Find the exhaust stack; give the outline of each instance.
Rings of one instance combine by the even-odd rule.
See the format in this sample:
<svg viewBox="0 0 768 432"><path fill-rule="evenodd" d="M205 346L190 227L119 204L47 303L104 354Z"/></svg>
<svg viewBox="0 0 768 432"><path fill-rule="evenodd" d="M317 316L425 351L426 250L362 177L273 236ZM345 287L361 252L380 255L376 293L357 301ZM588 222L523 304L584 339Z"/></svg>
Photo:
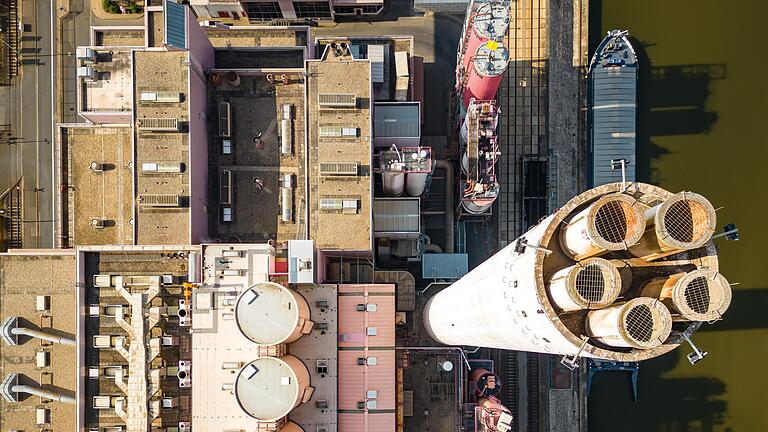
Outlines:
<svg viewBox="0 0 768 432"><path fill-rule="evenodd" d="M632 197L619 193L615 193L604 196L566 221L566 226L561 230L560 243L565 253L577 261L610 251L624 250L635 244L641 237L645 228L645 222L636 202Z"/></svg>
<svg viewBox="0 0 768 432"><path fill-rule="evenodd" d="M706 243L710 239L716 228L716 215L712 204L703 196L690 192L681 192L670 197L661 203L649 209L645 213L646 225L647 229L637 244L630 247L630 253L645 260L650 261L682 251L698 248Z"/></svg>
<svg viewBox="0 0 768 432"><path fill-rule="evenodd" d="M664 304L657 300L645 297L639 297L622 304L613 305L603 309L591 311L587 314L586 327L586 334L609 346L616 347L647 349L658 347L664 343L671 331L672 319L669 311Z"/></svg>
<svg viewBox="0 0 768 432"><path fill-rule="evenodd" d="M717 272L709 269L701 269L686 273L678 273L665 278L653 279L641 289L641 296L650 297L661 300L670 310L674 314L683 320L694 321L711 321L720 319L729 306L732 298L731 288L725 277Z"/></svg>
<svg viewBox="0 0 768 432"><path fill-rule="evenodd" d="M556 271L549 279L547 287L549 295L555 306L566 312L587 309L600 309L613 303L621 292L622 283L619 271L611 262L601 258L590 258L563 269Z"/></svg>

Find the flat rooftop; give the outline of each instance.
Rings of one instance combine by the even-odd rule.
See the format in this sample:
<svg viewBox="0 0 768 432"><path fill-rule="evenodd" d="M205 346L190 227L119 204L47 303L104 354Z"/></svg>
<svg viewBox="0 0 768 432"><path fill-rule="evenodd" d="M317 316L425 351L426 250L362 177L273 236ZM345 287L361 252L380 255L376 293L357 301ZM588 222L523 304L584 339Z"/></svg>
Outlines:
<svg viewBox="0 0 768 432"><path fill-rule="evenodd" d="M181 367L180 361L190 358L190 336L187 327L182 326L178 312L184 299L182 283L187 280L188 268L187 254L198 249L183 246L125 247L108 246L104 248L81 249L82 256L84 296L83 308L86 312L81 318L84 331L79 340L85 353L81 367L86 371L86 376L82 378L84 391L79 400L85 413L85 429L124 425L132 421L157 427L177 426L179 422L191 420L190 388L181 386L177 375ZM96 397L106 398L106 404L96 408ZM158 414L156 418L148 418L147 407ZM131 395L135 386L142 388L137 395ZM105 345L97 344L98 338L105 339ZM144 402L134 402L136 397L145 398Z"/></svg>
<svg viewBox="0 0 768 432"><path fill-rule="evenodd" d="M0 255L0 326L9 317L18 317L20 324L33 329L74 338L77 324L76 311L76 289L74 284L76 267L74 251L31 250ZM11 373L19 374L19 384L39 385L48 390L57 391L71 397L75 396L77 368L75 347L20 337L20 345L10 346L0 341L0 362L1 380ZM50 408L49 422L41 427L54 432L76 430L76 405L55 402L36 396L24 395L19 403L10 403L0 396L0 431L31 430L36 423L36 407ZM46 352L49 358L48 367L36 368L36 356L38 352ZM49 306L47 311L36 311L37 296L49 296Z"/></svg>
<svg viewBox="0 0 768 432"><path fill-rule="evenodd" d="M269 83L264 75L240 75L240 86L234 87L224 79L219 87L208 84L209 104L208 110L214 121L209 122L209 171L212 175L209 184L209 234L225 241L236 239L243 242L259 242L273 239L280 241L303 238L305 228L303 211L305 192L305 151L304 102L305 86L302 74L288 72L286 84ZM290 118L287 125L291 144L290 154L281 154L283 111L287 104L290 108ZM281 207L284 195L280 183L287 175L291 177L292 189L286 196L289 200L290 216L284 220ZM228 105L230 120L230 137L222 136L219 123L220 109ZM223 212L226 206L232 211L231 221L225 220ZM230 143L226 154L225 141Z"/></svg>
<svg viewBox="0 0 768 432"><path fill-rule="evenodd" d="M109 127L88 126L61 128L62 148L66 151L63 156L66 160L68 177L65 182L70 186L67 190L67 219L65 231L68 237L65 246L105 244L133 244L133 228L130 222L133 217L133 171L130 167L133 157L130 127Z"/></svg>
<svg viewBox="0 0 768 432"><path fill-rule="evenodd" d="M93 44L97 46L114 47L143 47L145 43L145 34L143 26L133 28L105 28L93 29Z"/></svg>
<svg viewBox="0 0 768 432"><path fill-rule="evenodd" d="M79 78L81 90L80 101L80 110L84 112L125 112L131 110L132 98L131 51L114 47L93 47L96 54L96 60L92 63L79 61L78 64L93 69L93 79Z"/></svg>
<svg viewBox="0 0 768 432"><path fill-rule="evenodd" d="M228 29L205 28L205 33L215 48L239 47L252 48L280 48L295 47L299 46L303 47L308 45L309 27L274 27L266 26L262 27L250 26L245 27L235 27Z"/></svg>
<svg viewBox="0 0 768 432"><path fill-rule="evenodd" d="M372 113L371 66L369 60L353 60L351 56L337 56L328 49L328 55L321 61L307 60L309 121L309 169L310 191L309 208L310 212L309 236L320 250L345 250L370 251L372 246L371 207L371 117ZM346 129L354 133L330 133L320 136L320 127ZM319 103L321 97L329 102ZM341 172L334 167L345 167ZM324 168L321 173L321 164L327 164Z"/></svg>
<svg viewBox="0 0 768 432"><path fill-rule="evenodd" d="M251 48L220 48L215 50L215 63L217 69L252 69L259 68L274 69L297 68L303 68L304 62L305 51L304 47L292 48L285 47L280 49L271 49L255 50Z"/></svg>
<svg viewBox="0 0 768 432"><path fill-rule="evenodd" d="M140 124L136 129L136 191L138 202L136 228L137 244L183 244L190 242L189 192L189 136L185 129L189 120L188 91L189 76L188 51L136 51L134 55L135 117ZM167 92L180 95L180 102L144 102L140 101L142 92ZM166 169L159 168L161 164L170 168ZM161 206L157 202L166 203Z"/></svg>
<svg viewBox="0 0 768 432"><path fill-rule="evenodd" d="M265 355L263 349L244 334L235 316L235 308L240 295L254 285L270 280L270 270L274 265L274 249L266 244L239 244L235 245L203 245L203 284L193 292L192 329L192 363L197 366L192 370L193 427L207 431L255 428L257 421L243 409L234 388L228 385L235 382L234 376L241 367ZM297 292L309 303L311 320L315 322L315 329L289 344L288 353L301 361L309 372L310 384L314 389L312 401L299 405L289 413L290 420L299 424L306 430L315 430L316 426L326 426L335 431L336 419L336 342L337 338L336 285L318 285L308 284L295 287ZM252 393L247 401L248 407L258 402L267 411L285 406L283 400L271 402L263 398L254 402ZM315 407L316 400L325 400L329 408L320 410ZM324 329L317 328L319 323L324 323Z"/></svg>

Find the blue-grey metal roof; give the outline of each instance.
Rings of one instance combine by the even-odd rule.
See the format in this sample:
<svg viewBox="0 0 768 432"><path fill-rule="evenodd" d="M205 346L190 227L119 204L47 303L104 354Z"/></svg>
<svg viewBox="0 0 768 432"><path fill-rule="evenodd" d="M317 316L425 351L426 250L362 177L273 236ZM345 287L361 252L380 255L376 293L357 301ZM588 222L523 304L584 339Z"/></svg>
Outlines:
<svg viewBox="0 0 768 432"><path fill-rule="evenodd" d="M375 198L373 204L373 215L374 233L376 237L407 238L418 238L420 235L420 201L418 197L412 197L410 198Z"/></svg>
<svg viewBox="0 0 768 432"><path fill-rule="evenodd" d="M458 279L464 276L468 271L468 254L453 254L441 253L439 254L422 254L422 277L425 279Z"/></svg>
<svg viewBox="0 0 768 432"><path fill-rule="evenodd" d="M636 116L637 68L633 66L626 67L600 67L593 69L591 79L592 100L591 115L592 134L591 141L591 157L592 187L622 180L621 169L611 170L611 160L625 159L631 162L626 168L626 181L635 181L636 155Z"/></svg>
<svg viewBox="0 0 768 432"><path fill-rule="evenodd" d="M165 39L166 44L180 49L186 49L186 6L180 4L175 1L170 1L166 0L164 9L165 21Z"/></svg>
<svg viewBox="0 0 768 432"><path fill-rule="evenodd" d="M419 104L416 102L409 102L405 103L374 103L374 137L391 138L420 137L420 121Z"/></svg>

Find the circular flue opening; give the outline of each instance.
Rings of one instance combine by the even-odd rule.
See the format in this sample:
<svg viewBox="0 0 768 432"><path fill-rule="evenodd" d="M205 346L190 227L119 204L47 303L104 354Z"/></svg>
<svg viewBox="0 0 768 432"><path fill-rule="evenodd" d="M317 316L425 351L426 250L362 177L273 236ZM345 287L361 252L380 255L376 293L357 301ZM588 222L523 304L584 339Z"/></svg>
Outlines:
<svg viewBox="0 0 768 432"><path fill-rule="evenodd" d="M653 333L653 315L649 306L643 304L633 307L627 314L625 320L627 332L634 340L647 343L651 340Z"/></svg>
<svg viewBox="0 0 768 432"><path fill-rule="evenodd" d="M595 227L598 233L602 238L611 243L621 243L626 239L627 229L627 216L625 211L626 203L615 201L610 201L601 207L597 212L595 220Z"/></svg>
<svg viewBox="0 0 768 432"><path fill-rule="evenodd" d="M184 309L179 309L178 312L178 316L183 318L184 317L187 315L187 311Z"/></svg>
<svg viewBox="0 0 768 432"><path fill-rule="evenodd" d="M709 321L719 319L730 305L732 294L730 286L725 277L711 269L699 269L688 273L676 283L672 293L672 299L674 306L683 318L694 321Z"/></svg>
<svg viewBox="0 0 768 432"><path fill-rule="evenodd" d="M656 217L657 235L662 242L675 248L688 249L699 247L708 241L714 231L716 219L715 211L711 204L702 196L688 192L684 192L675 195L663 204Z"/></svg>
<svg viewBox="0 0 768 432"><path fill-rule="evenodd" d="M184 379L187 377L187 372L183 370L179 370L181 371L178 371L177 376L178 378L183 380Z"/></svg>
<svg viewBox="0 0 768 432"><path fill-rule="evenodd" d="M671 313L663 303L657 300L646 297L639 297L628 302L625 306L623 318L623 332L627 343L631 346L642 349L654 348L662 344L668 337L671 331L672 320Z"/></svg>
<svg viewBox="0 0 768 432"><path fill-rule="evenodd" d="M590 303L601 302L605 293L605 279L601 267L596 264L591 264L586 266L577 274L575 283L577 293L585 300Z"/></svg>
<svg viewBox="0 0 768 432"><path fill-rule="evenodd" d="M678 241L688 243L693 242L701 236L705 230L707 217L706 210L702 204L692 200L684 199L673 203L664 216L664 221L667 231L671 237Z"/></svg>
<svg viewBox="0 0 768 432"><path fill-rule="evenodd" d="M695 277L685 288L684 293L686 304L690 309L699 314L705 314L709 309L711 301L710 296L710 290L709 285L705 277Z"/></svg>
<svg viewBox="0 0 768 432"><path fill-rule="evenodd" d="M596 245L600 246L608 250L621 250L633 245L641 238L645 228L645 220L636 206L633 198L622 194L612 194L605 196L596 202L591 213L591 223L589 227L589 233Z"/></svg>

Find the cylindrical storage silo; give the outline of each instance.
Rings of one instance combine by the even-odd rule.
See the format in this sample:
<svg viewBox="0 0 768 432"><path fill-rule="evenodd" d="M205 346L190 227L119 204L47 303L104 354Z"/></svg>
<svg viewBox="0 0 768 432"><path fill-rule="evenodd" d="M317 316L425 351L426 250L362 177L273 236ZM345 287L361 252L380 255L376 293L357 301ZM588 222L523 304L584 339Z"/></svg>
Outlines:
<svg viewBox="0 0 768 432"><path fill-rule="evenodd" d="M600 309L613 303L621 292L621 277L617 268L610 262L601 258L591 258L579 262L571 266L554 272L549 278L547 284L547 290L554 305L564 311L573 311L587 309Z"/></svg>
<svg viewBox="0 0 768 432"><path fill-rule="evenodd" d="M621 304L612 305L603 309L590 311L587 315L585 330L588 336L612 347L648 349L662 345L668 337L671 331L672 320L670 312L664 304L658 300L646 297L640 297Z"/></svg>
<svg viewBox="0 0 768 432"><path fill-rule="evenodd" d="M409 196L416 197L421 196L425 189L426 183L427 178L429 173L425 172L409 172L406 177L406 190Z"/></svg>
<svg viewBox="0 0 768 432"><path fill-rule="evenodd" d="M463 104L466 108L472 98L479 100L490 100L495 99L496 93L500 85L509 62L509 53L506 47L501 42L491 41L487 41L478 48L473 57L472 62L467 72L468 76L463 95Z"/></svg>
<svg viewBox="0 0 768 432"><path fill-rule="evenodd" d="M384 193L388 196L392 197L396 197L401 195L403 191L405 182L405 175L403 172L393 171L386 171L382 173L383 189Z"/></svg>
<svg viewBox="0 0 768 432"><path fill-rule="evenodd" d="M473 370L470 376L470 382L474 384L474 390L475 396L479 398L484 397L495 396L501 391L502 383L498 375L485 369L482 368Z"/></svg>
<svg viewBox="0 0 768 432"><path fill-rule="evenodd" d="M700 269L685 273L679 273L663 278L654 279L647 283L641 290L641 296L650 297L661 300L670 310L674 314L679 315L679 319L693 321L711 321L720 319L729 306L732 298L732 292L729 284L724 276L711 269Z"/></svg>
<svg viewBox="0 0 768 432"><path fill-rule="evenodd" d="M584 209L567 219L560 232L560 242L564 252L575 260L580 260L614 250L624 250L635 244L643 234L645 227L645 221L636 201L629 195L619 193L605 195Z"/></svg>
<svg viewBox="0 0 768 432"><path fill-rule="evenodd" d="M711 237L716 227L716 216L714 207L707 199L700 195L690 192L680 192L651 208L645 212L646 230L637 244L628 249L633 255L650 261L685 250L695 249L705 244Z"/></svg>
<svg viewBox="0 0 768 432"><path fill-rule="evenodd" d="M489 2L481 5L476 11L467 38L467 43L464 55L462 59L465 70L469 70L471 63L473 54L477 51L478 47L489 40L501 40L509 29L510 19L509 3Z"/></svg>
<svg viewBox="0 0 768 432"><path fill-rule="evenodd" d="M310 323L310 310L307 302L298 292L272 282L263 282L252 286L241 293L237 300L235 312L237 324L243 334L257 344L268 346L290 343L300 338L302 334L310 330L305 328Z"/></svg>
<svg viewBox="0 0 768 432"><path fill-rule="evenodd" d="M235 381L235 395L240 406L247 414L261 421L270 422L282 419L301 403L310 383L309 373L305 365L297 358L291 355L280 357L260 357L244 366L239 372Z"/></svg>

